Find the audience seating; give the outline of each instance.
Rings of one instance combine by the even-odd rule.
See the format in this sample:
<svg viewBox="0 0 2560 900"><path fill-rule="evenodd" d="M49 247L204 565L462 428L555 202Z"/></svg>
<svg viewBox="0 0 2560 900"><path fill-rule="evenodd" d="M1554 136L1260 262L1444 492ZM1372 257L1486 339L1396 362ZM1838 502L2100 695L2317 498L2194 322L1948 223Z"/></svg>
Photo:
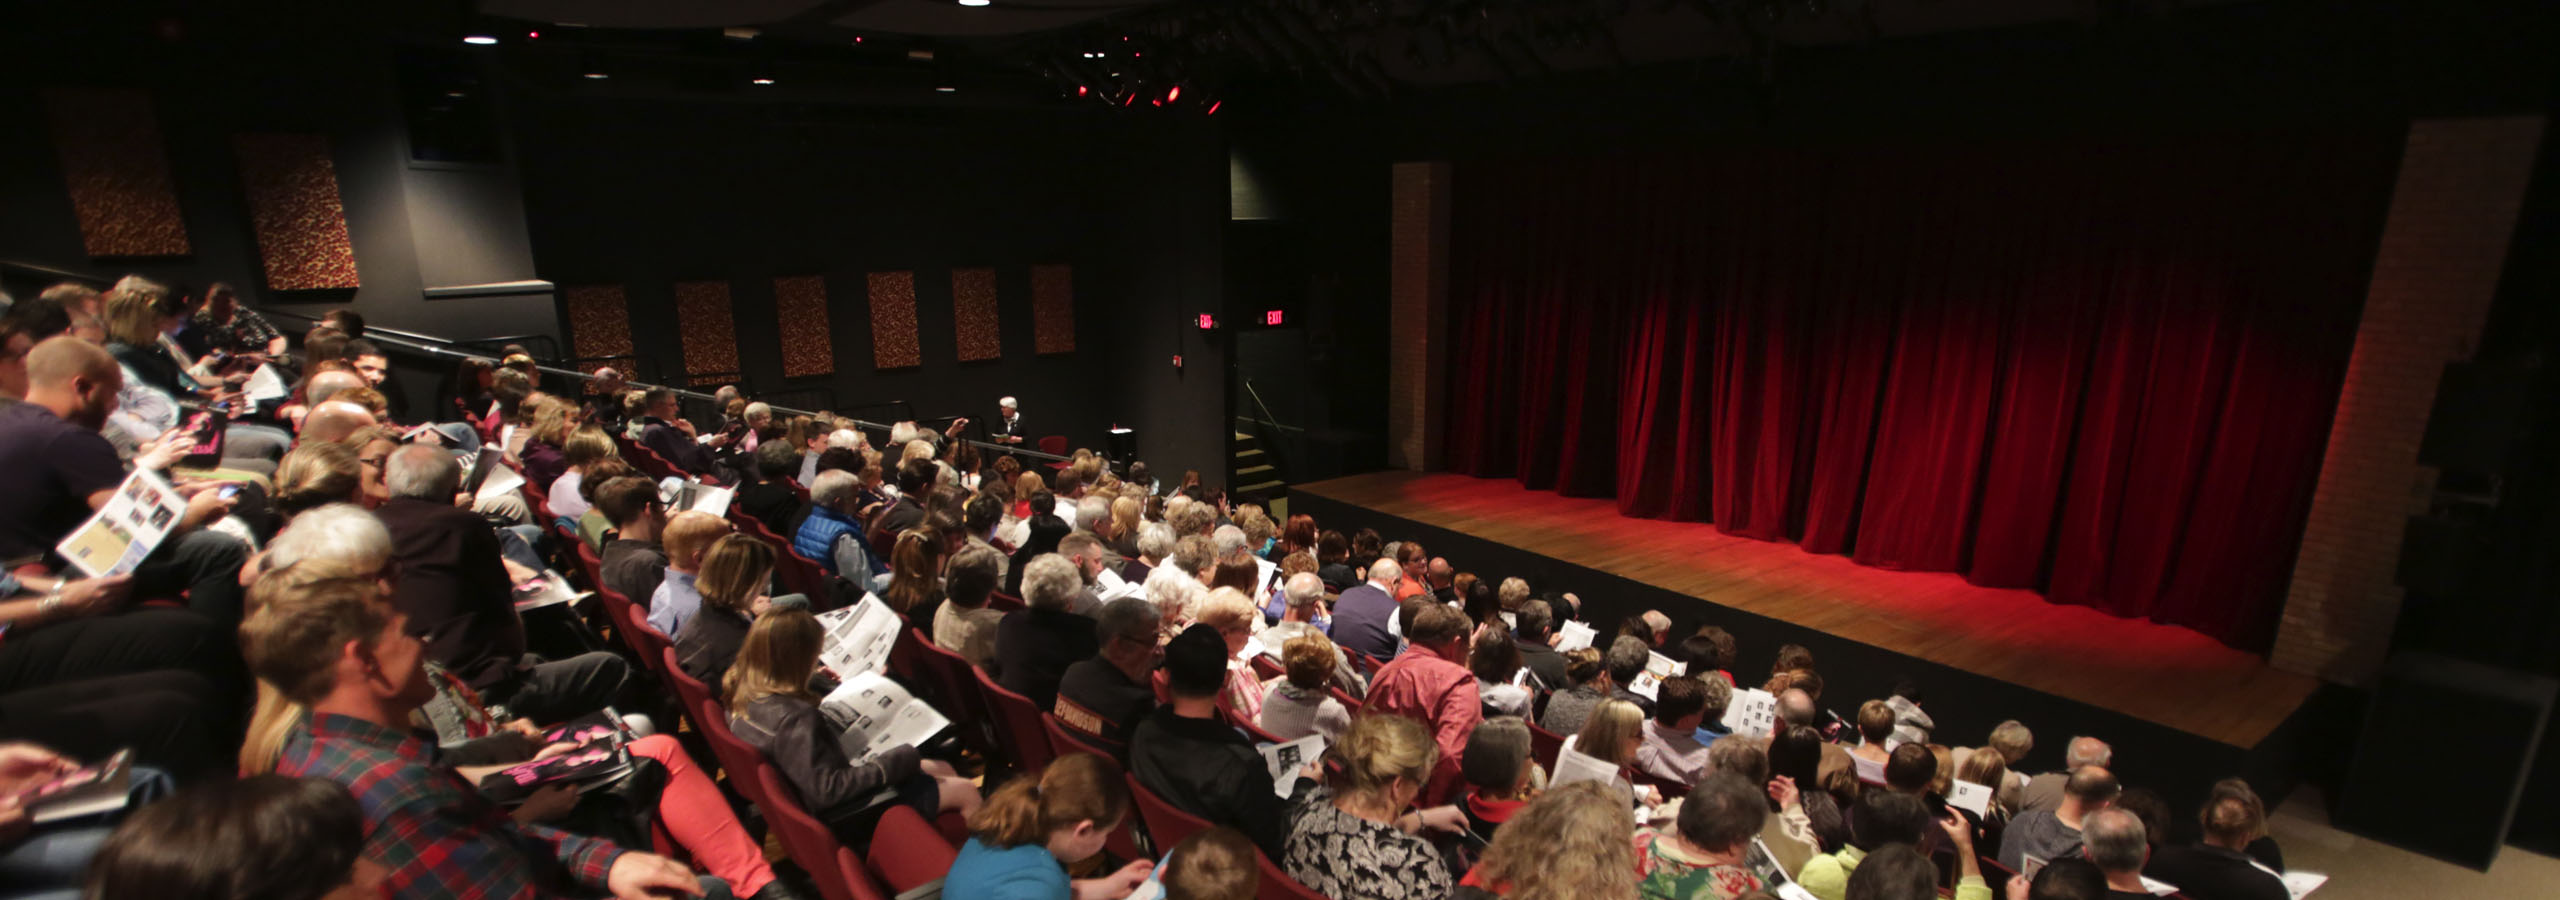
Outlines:
<svg viewBox="0 0 2560 900"><path fill-rule="evenodd" d="M791 789L774 768L759 758L750 776L765 798L756 802L785 849L808 871L824 900L886 900L892 895L878 885L850 850L842 846L826 825L801 807Z"/></svg>
<svg viewBox="0 0 2560 900"><path fill-rule="evenodd" d="M1125 778L1148 834L1159 853L1167 852L1195 833L1215 827L1212 823L1181 811L1148 790L1131 775Z"/></svg>
<svg viewBox="0 0 2560 900"><path fill-rule="evenodd" d="M891 806L878 822L865 855L868 871L886 890L899 895L941 881L949 871L956 856L956 850L943 834L908 806Z"/></svg>
<svg viewBox="0 0 2560 900"><path fill-rule="evenodd" d="M998 591L991 594L987 605L991 608L1006 612L1020 611L1027 608L1027 603L1021 598Z"/></svg>
<svg viewBox="0 0 2560 900"><path fill-rule="evenodd" d="M1010 751L1009 755L1018 772L1031 772L1045 768L1058 752L1052 746L1040 724L1040 711L1031 700L996 683L981 669L971 665L971 671L983 696L995 714L995 724L1005 739L1000 742Z"/></svg>
<svg viewBox="0 0 2560 900"><path fill-rule="evenodd" d="M1285 671L1281 664L1265 654L1255 654L1249 662L1259 677L1266 682L1271 679L1285 677Z"/></svg>
<svg viewBox="0 0 2560 900"><path fill-rule="evenodd" d="M1255 854L1260 873L1257 889L1257 900L1331 900L1323 895L1305 887L1288 876L1277 863L1257 850Z"/></svg>
<svg viewBox="0 0 2560 900"><path fill-rule="evenodd" d="M986 709L987 704L978 688L974 667L965 659L932 643L923 632L910 628L899 643L915 643L913 658L925 683L931 686L935 695L934 706L955 724L955 730L965 745L990 761L1011 755L993 731L994 721Z"/></svg>
<svg viewBox="0 0 2560 900"><path fill-rule="evenodd" d="M642 473L654 480L662 480L669 477L686 477L684 473L655 452L636 442L617 434L613 436L623 458Z"/></svg>
<svg viewBox="0 0 2560 900"><path fill-rule="evenodd" d="M1532 738L1532 757L1549 772L1553 772L1563 746L1563 737L1547 730L1533 722L1529 726Z"/></svg>
<svg viewBox="0 0 2560 900"><path fill-rule="evenodd" d="M1113 752L1079 735L1052 714L1040 713L1041 728L1048 736L1058 756L1076 753L1086 753L1098 756L1111 763L1114 771L1118 771L1118 764ZM1116 857L1126 860L1154 858L1141 848L1138 839L1138 824L1132 816L1110 837L1107 849Z"/></svg>

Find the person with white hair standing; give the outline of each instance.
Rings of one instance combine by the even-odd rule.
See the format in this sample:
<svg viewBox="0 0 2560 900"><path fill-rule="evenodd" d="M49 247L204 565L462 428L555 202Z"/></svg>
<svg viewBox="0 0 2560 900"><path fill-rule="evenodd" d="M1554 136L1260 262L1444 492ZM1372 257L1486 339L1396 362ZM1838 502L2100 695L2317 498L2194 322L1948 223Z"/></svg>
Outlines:
<svg viewBox="0 0 2560 900"><path fill-rule="evenodd" d="M1024 425L1019 412L1017 398L1006 395L998 400L999 414L989 428L990 441L1010 446L1019 446L1027 442Z"/></svg>

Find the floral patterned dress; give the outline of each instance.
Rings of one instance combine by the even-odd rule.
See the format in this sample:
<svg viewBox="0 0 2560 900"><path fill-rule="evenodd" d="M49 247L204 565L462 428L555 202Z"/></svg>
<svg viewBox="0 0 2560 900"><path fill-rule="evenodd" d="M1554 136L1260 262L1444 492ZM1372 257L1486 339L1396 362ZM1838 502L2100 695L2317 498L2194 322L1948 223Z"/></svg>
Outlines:
<svg viewBox="0 0 2560 900"><path fill-rule="evenodd" d="M1710 863L1687 854L1670 838L1656 831L1642 830L1634 836L1634 848L1640 897L1651 900L1731 900L1764 886L1745 866Z"/></svg>
<svg viewBox="0 0 2560 900"><path fill-rule="evenodd" d="M1295 824L1285 843L1281 867L1297 882L1333 900L1436 900L1450 896L1454 884L1439 852L1428 841L1344 812L1333 806L1329 792L1319 790L1297 809Z"/></svg>

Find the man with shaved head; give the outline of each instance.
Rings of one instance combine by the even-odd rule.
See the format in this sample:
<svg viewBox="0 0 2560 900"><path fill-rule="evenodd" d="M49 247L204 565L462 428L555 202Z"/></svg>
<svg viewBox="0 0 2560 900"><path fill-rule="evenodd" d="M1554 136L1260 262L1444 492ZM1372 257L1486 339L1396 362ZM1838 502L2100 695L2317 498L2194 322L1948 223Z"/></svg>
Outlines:
<svg viewBox="0 0 2560 900"><path fill-rule="evenodd" d="M2061 807L2064 800L2066 782L2070 775L2087 766L2112 767L2112 749L2107 743L2094 737L2080 736L2072 739L2066 747L2065 766L2063 771L2045 773L2032 777L2018 793L2018 812L2053 811Z"/></svg>
<svg viewBox="0 0 2560 900"><path fill-rule="evenodd" d="M27 386L24 401L0 410L0 497L8 497L15 515L0 517L0 558L16 560L42 556L110 499L128 473L111 444L97 432L115 408L124 379L114 359L98 346L68 335L38 343L26 356ZM186 485L180 491L192 495L173 532L133 574L136 597L172 597L188 591L190 605L227 627L239 621L241 592L236 577L248 551L236 538L199 528L226 515L233 501L204 486ZM136 465L163 471L186 450L182 442L155 443L136 457Z"/></svg>

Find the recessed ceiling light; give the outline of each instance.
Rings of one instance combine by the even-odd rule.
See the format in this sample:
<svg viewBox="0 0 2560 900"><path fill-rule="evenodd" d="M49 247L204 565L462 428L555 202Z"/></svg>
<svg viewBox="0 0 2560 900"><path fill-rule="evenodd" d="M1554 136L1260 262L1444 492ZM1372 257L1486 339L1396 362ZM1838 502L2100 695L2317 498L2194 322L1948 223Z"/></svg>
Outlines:
<svg viewBox="0 0 2560 900"><path fill-rule="evenodd" d="M466 96L466 92L457 90L444 92L447 98L461 98Z"/></svg>
<svg viewBox="0 0 2560 900"><path fill-rule="evenodd" d="M464 43L475 45L493 45L498 43L498 39L493 36L485 35L470 35L463 38Z"/></svg>
<svg viewBox="0 0 2560 900"><path fill-rule="evenodd" d="M761 77L752 79L752 83L758 85L772 85L776 83L775 79L767 77Z"/></svg>
<svg viewBox="0 0 2560 900"><path fill-rule="evenodd" d="M957 0L958 4L965 7L983 7L991 5L991 0Z"/></svg>
<svg viewBox="0 0 2560 900"><path fill-rule="evenodd" d="M735 40L753 40L761 35L760 29L751 27L733 27L723 28L723 36Z"/></svg>
<svg viewBox="0 0 2560 900"><path fill-rule="evenodd" d="M939 86L934 89L938 92L948 93L956 92L956 87L950 86Z"/></svg>
<svg viewBox="0 0 2560 900"><path fill-rule="evenodd" d="M601 72L587 72L582 76L587 79L602 80L610 78L609 73Z"/></svg>

